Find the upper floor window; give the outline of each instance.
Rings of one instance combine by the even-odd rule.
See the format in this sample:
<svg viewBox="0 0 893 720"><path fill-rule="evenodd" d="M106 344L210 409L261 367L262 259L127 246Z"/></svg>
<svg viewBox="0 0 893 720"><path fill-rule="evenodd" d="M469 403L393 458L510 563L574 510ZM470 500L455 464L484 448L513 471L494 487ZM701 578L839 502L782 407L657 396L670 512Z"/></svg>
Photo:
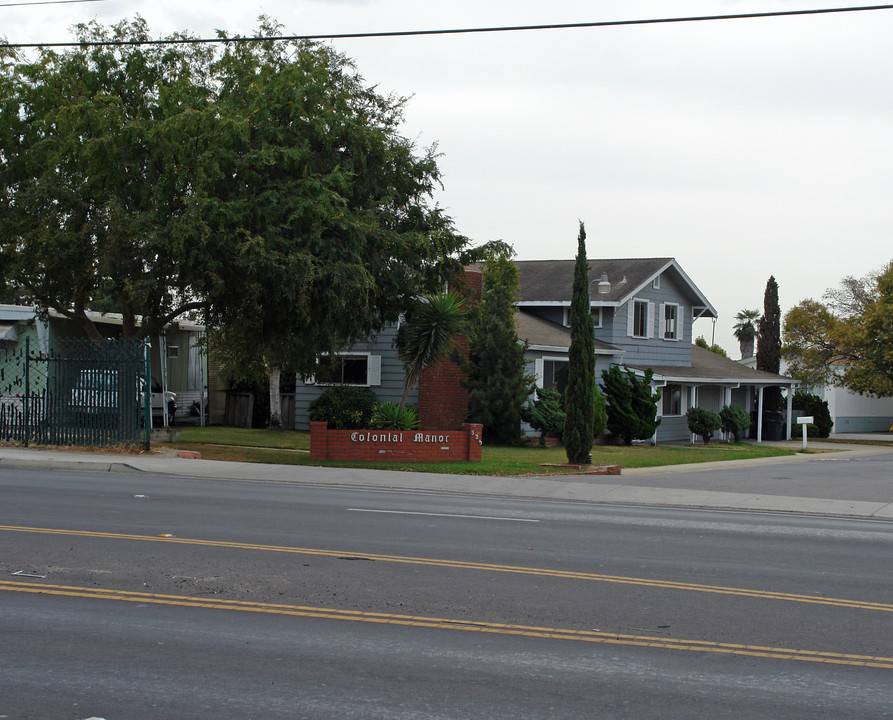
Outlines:
<svg viewBox="0 0 893 720"><path fill-rule="evenodd" d="M679 336L678 326L680 310L679 305L667 303L663 307L663 335L664 339L673 340L677 340Z"/></svg>
<svg viewBox="0 0 893 720"><path fill-rule="evenodd" d="M655 289L660 289L660 275L657 275L652 281L652 288Z"/></svg>
<svg viewBox="0 0 893 720"><path fill-rule="evenodd" d="M600 328L603 326L603 307L591 307L590 313L592 317L594 328ZM563 314L563 325L566 327L570 327L570 308L566 307L565 306Z"/></svg>
<svg viewBox="0 0 893 720"><path fill-rule="evenodd" d="M601 328L603 323L602 316L603 307L594 307L590 309L593 322L593 326L596 328Z"/></svg>
<svg viewBox="0 0 893 720"><path fill-rule="evenodd" d="M631 334L635 337L640 338L645 338L649 336L648 330L649 328L649 303L645 300L634 300L632 310Z"/></svg>

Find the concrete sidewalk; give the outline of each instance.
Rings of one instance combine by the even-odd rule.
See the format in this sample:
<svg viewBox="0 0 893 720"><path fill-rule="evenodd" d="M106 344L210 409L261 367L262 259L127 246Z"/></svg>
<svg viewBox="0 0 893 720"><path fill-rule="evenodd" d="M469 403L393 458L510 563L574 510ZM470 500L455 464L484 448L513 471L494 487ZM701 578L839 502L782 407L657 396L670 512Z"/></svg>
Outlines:
<svg viewBox="0 0 893 720"><path fill-rule="evenodd" d="M0 448L0 469L19 467L108 472L134 472L191 478L294 483L440 492L607 503L790 512L861 517L893 520L893 435L888 446L809 442L809 448L828 452L749 460L622 470L622 476L567 475L528 477L497 477L231 462L181 458L167 452L136 455L21 448ZM847 462L858 459L870 460L870 472L855 476ZM800 448L801 442L785 442L778 445Z"/></svg>

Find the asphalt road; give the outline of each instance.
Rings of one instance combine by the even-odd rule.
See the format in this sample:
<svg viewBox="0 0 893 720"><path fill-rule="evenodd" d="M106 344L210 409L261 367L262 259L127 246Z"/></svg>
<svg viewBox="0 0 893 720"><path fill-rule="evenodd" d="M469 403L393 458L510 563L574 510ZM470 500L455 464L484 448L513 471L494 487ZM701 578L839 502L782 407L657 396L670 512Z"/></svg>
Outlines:
<svg viewBox="0 0 893 720"><path fill-rule="evenodd" d="M148 475L4 469L0 474L0 718L456 718L893 717L893 524L882 521L621 506L174 478Z"/></svg>

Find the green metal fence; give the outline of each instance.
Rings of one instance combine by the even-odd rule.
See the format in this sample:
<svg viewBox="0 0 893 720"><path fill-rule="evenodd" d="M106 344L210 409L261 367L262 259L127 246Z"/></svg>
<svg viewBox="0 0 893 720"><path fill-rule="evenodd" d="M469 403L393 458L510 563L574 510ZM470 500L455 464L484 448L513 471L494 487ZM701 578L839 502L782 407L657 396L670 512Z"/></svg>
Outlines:
<svg viewBox="0 0 893 720"><path fill-rule="evenodd" d="M31 444L92 446L148 445L151 425L149 347L144 340L105 340L97 342L80 339L55 340L48 349L37 348L27 336L18 346L0 350L0 440Z"/></svg>

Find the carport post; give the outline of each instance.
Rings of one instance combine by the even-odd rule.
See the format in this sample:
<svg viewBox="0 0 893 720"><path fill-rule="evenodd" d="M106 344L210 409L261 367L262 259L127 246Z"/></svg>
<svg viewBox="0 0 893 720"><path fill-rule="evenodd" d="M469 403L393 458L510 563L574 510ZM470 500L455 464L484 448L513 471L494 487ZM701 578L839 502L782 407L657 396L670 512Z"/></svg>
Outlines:
<svg viewBox="0 0 893 720"><path fill-rule="evenodd" d="M787 440L792 440L792 404L794 391L793 386L789 386L788 390L786 408L786 428Z"/></svg>
<svg viewBox="0 0 893 720"><path fill-rule="evenodd" d="M763 386L759 386L758 391L758 404L757 427L757 436L756 440L758 444L762 442L762 430L763 408L763 396L764 390Z"/></svg>

